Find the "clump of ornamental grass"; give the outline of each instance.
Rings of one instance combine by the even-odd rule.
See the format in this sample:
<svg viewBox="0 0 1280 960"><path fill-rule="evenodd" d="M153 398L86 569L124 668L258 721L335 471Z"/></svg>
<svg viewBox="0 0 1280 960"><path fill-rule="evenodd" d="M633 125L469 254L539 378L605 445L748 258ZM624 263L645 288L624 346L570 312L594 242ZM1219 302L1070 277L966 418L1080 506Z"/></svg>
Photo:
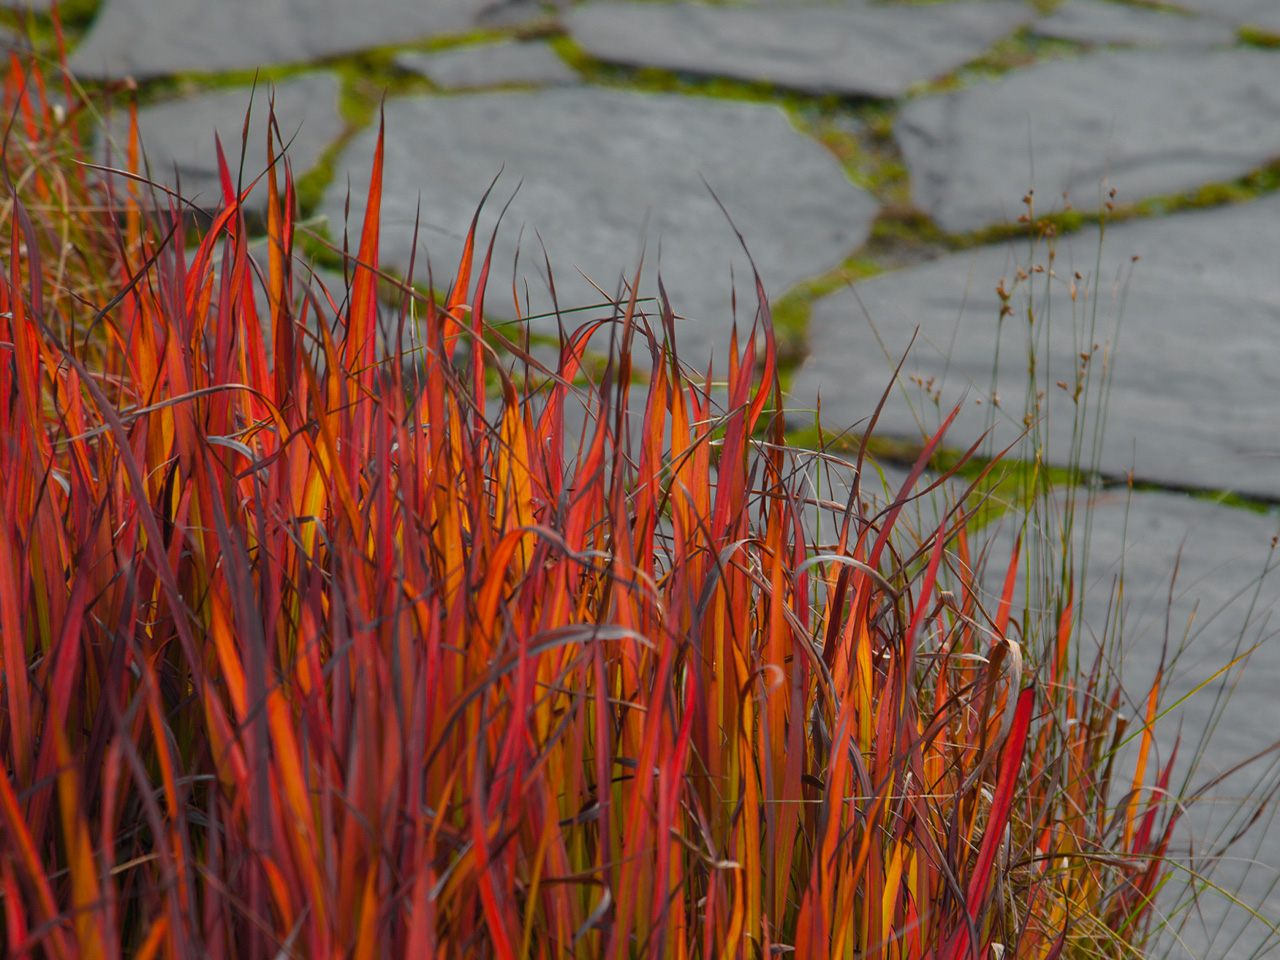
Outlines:
<svg viewBox="0 0 1280 960"><path fill-rule="evenodd" d="M951 503L926 530L907 523L919 480L947 425L931 437L905 484L877 506L859 455L850 497L832 505L809 493L815 454L787 447L768 302L719 375L691 376L679 362L671 306L645 317L633 297L563 335L557 362L543 366L487 323L484 302L490 262L472 233L447 294L417 295L407 283L391 324L378 323L381 140L347 289L320 304L296 266L296 201L287 159L267 170L267 255L249 257L244 198L223 162L224 209L191 237L178 200L133 181L87 175L73 130L45 108L39 69L14 59L4 86L10 133L0 312L0 941L9 957L162 957L833 957L1140 956L1177 811L1161 801L1171 766L1149 770L1153 694L1133 780L1114 782L1111 761L1127 730L1110 673L1072 667L1070 600L1064 597L1053 655L1039 669L1020 649L1014 554L998 604L984 605L971 509ZM600 376L586 376L583 357L592 346L612 357ZM834 518L834 542L818 542L813 509ZM512 354L534 371L516 380L506 368ZM570 430L570 404L588 410L585 427Z"/></svg>

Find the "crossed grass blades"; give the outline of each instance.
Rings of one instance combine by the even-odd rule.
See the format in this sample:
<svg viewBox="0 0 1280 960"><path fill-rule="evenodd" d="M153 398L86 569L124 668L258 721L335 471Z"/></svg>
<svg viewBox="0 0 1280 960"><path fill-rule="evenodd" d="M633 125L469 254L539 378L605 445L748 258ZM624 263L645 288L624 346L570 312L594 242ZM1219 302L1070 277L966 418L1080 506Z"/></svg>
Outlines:
<svg viewBox="0 0 1280 960"><path fill-rule="evenodd" d="M1165 801L1171 765L1150 762L1159 681L1150 692L1134 779L1113 783L1113 759L1128 730L1109 669L1074 667L1070 585L1063 588L1056 637L1025 636L1014 602L1018 550L993 610L979 600L984 545L971 542L963 498L924 530L908 523L915 487L946 429L932 437L903 487L881 507L858 485L841 505L813 497L810 474L843 466L835 457L787 446L773 337L765 295L745 347L733 338L723 379L689 374L678 361L670 307L649 321L632 297L562 337L555 365L546 367L484 320L489 264L470 235L452 287L440 299L403 286L394 321L379 327L380 140L358 254L345 258L350 290L319 294L299 276L295 187L284 158L267 171L266 264L249 257L241 188L223 160L224 210L192 235L177 197L89 166L78 132L84 101L65 80L65 111L53 110L39 66L13 57L5 81L5 245L0 293L0 905L0 939L9 958L523 957L1031 957L1140 955L1178 809ZM835 520L836 543L816 543L814 510ZM611 359L591 377L584 357L594 343Z"/></svg>

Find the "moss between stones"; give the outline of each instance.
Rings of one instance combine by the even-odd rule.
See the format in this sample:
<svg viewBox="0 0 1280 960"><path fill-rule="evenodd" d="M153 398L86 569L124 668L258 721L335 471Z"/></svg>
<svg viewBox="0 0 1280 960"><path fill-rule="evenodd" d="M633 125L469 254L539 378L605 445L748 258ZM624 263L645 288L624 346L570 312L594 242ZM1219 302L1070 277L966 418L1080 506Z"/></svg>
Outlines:
<svg viewBox="0 0 1280 960"><path fill-rule="evenodd" d="M1266 49L1274 49L1280 47L1280 35L1270 32L1251 24L1246 24L1239 29L1238 36L1240 42L1244 45Z"/></svg>
<svg viewBox="0 0 1280 960"><path fill-rule="evenodd" d="M954 91L985 82L1037 63L1079 57L1090 48L1077 42L1039 37L1024 28L998 40L980 55L946 76L930 81L923 81L912 86L908 92L909 97Z"/></svg>
<svg viewBox="0 0 1280 960"><path fill-rule="evenodd" d="M977 482L970 497L970 505L977 507L973 529L980 529L1007 513L1021 514L1030 506L1037 493L1056 488L1130 489L1136 493L1180 493L1196 500L1268 516L1280 516L1280 499L1270 500L1246 497L1232 492L1185 488L1115 477L1106 477L1091 471L1052 466L1005 456L985 478L977 479L992 463L991 459L975 456L960 464L963 450L943 446L929 462L929 470L936 475L954 469L956 479L962 482ZM852 429L839 433L806 426L790 428L787 434L788 444L801 449L822 450L845 458L856 455L862 445L862 434ZM906 468L914 465L924 448L923 440L872 436L866 439L866 452L874 461Z"/></svg>
<svg viewBox="0 0 1280 960"><path fill-rule="evenodd" d="M556 52L589 82L600 86L617 87L652 93L675 93L749 102L771 102L780 104L801 95L779 91L772 83L743 81L729 78L699 76L653 67L634 67L610 63L592 58L567 33L561 32L548 37L548 41Z"/></svg>

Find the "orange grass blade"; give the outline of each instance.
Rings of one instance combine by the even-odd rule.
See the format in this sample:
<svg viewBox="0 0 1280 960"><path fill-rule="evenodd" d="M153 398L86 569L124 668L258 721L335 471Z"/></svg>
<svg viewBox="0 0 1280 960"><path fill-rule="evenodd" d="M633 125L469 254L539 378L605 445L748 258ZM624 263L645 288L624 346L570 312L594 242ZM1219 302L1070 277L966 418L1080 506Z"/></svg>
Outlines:
<svg viewBox="0 0 1280 960"><path fill-rule="evenodd" d="M1148 695L1147 711L1131 789L1131 798L1127 806L1123 836L1123 850L1133 850L1135 820L1138 814L1142 786L1145 780L1146 769L1154 738L1154 725L1159 709L1158 696L1164 667L1158 670Z"/></svg>

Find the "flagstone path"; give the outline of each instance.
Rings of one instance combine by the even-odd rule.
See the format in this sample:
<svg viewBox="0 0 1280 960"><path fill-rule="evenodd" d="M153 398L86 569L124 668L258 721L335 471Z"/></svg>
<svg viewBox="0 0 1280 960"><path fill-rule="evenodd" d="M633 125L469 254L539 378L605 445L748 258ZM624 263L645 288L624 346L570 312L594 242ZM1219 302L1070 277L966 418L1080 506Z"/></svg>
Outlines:
<svg viewBox="0 0 1280 960"><path fill-rule="evenodd" d="M1175 491L1229 491L1280 504L1280 48L1280 0L1175 0L1162 4L1100 0L957 0L935 4L753 0L713 4L481 0L102 0L95 15L70 26L71 66L82 79L110 86L116 111L130 79L140 84L139 124L154 178L211 210L221 195L213 149L215 129L238 180L244 116L255 71L262 71L242 169L247 184L266 167L265 120L269 89L312 225L337 243L359 234L384 89L385 163L381 256L386 267L447 282L474 212L492 182L478 237L485 245L502 210L486 311L499 320L527 316L534 334L554 334L548 263L565 324L600 315L644 261L640 297L656 297L659 273L677 314L682 357L723 373L731 325L750 326L757 305L743 237L779 317L793 427L820 422L831 433L866 422L914 334L899 385L890 391L876 432L916 442L960 402L949 443L1012 443L1036 394L1048 465L1068 463L1074 437L1111 482L1132 475L1164 491L1102 487L1089 542L1082 643L1105 631L1117 558L1124 557L1128 678L1149 683L1167 636L1191 638L1171 681L1183 693L1208 676L1235 646L1271 636L1280 587L1268 575L1277 519ZM1209 760L1219 770L1275 736L1273 680L1280 668L1280 645L1264 643L1241 676ZM1171 954L1244 955L1275 938L1240 914L1226 928L1245 931L1236 946L1187 929ZM1280 915L1271 872L1230 875L1265 918ZM48 3L1 0L0 43ZM1184 734L1213 721L1213 686L1184 705ZM1056 214L1056 241L1018 234L1029 197L1033 218ZM336 300L346 295L336 258L320 274ZM1280 864L1280 831L1271 832L1258 859ZM1171 747L1176 717L1160 726L1161 747ZM1092 429L1105 396L1105 432ZM815 535L826 538L831 524L815 517ZM1098 214L1119 218L1099 234Z"/></svg>

